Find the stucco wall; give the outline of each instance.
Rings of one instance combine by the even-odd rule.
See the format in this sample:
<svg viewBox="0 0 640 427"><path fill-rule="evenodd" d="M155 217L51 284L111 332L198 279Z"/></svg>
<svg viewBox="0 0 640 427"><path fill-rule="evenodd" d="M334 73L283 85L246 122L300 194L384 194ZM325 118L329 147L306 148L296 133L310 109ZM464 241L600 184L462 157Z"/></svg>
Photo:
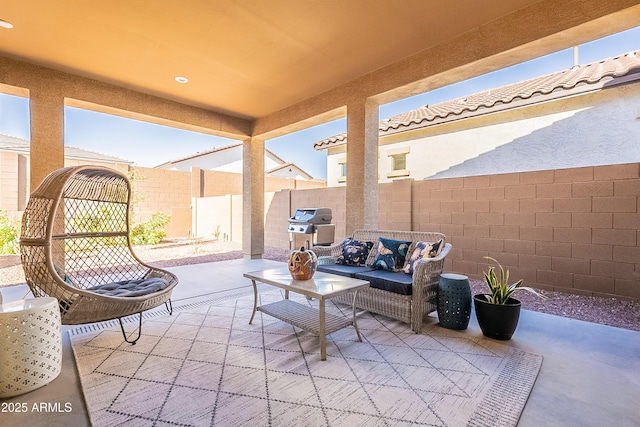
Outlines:
<svg viewBox="0 0 640 427"><path fill-rule="evenodd" d="M233 228L233 208L233 204L232 195L228 195L198 198L192 198L192 204L193 208L192 213L193 216L192 221L193 227L192 232L193 236L209 238L218 238L222 240L229 240L242 241L232 234Z"/></svg>
<svg viewBox="0 0 640 427"><path fill-rule="evenodd" d="M9 215L14 215L14 212L24 209L24 206L20 206L19 202L20 196L19 175L19 161L20 155L16 153L6 152L0 152L0 210L8 211Z"/></svg>

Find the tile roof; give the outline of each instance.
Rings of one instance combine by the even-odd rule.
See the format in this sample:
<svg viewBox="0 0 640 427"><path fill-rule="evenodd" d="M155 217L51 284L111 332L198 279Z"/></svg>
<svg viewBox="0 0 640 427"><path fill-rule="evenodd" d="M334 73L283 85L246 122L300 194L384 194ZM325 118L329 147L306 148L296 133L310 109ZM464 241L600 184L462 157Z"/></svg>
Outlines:
<svg viewBox="0 0 640 427"><path fill-rule="evenodd" d="M380 121L380 135L391 134L469 117L474 115L485 114L505 109L519 107L524 104L542 101L555 96L559 97L571 95L575 89L591 90L602 88L607 82L627 76L631 76L635 79L640 79L640 51L636 51L584 65L576 66L566 70L462 97L432 105L427 105L405 113ZM346 143L346 132L316 142L313 147L318 150Z"/></svg>
<svg viewBox="0 0 640 427"><path fill-rule="evenodd" d="M76 159L97 161L102 162L117 163L132 164L133 162L124 159L95 152L71 146L65 146L65 157ZM30 154L30 142L26 140L8 135L0 134L0 151L11 151L26 154Z"/></svg>

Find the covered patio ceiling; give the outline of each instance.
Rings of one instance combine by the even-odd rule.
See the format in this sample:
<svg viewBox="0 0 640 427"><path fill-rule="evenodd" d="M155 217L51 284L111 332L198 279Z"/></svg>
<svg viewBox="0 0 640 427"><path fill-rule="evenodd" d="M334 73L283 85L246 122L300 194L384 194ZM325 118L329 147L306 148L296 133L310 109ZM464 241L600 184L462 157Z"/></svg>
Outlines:
<svg viewBox="0 0 640 427"><path fill-rule="evenodd" d="M156 2L120 0L106 2L26 0L6 3L0 11L0 18L13 24L13 30L0 32L0 55L197 107L251 120L270 115L402 61L434 47L446 45L466 34L481 31L475 38L479 44L491 43L488 33L505 25L520 25L523 33L541 26L547 15L567 21L584 19L580 15L598 14L599 2L567 2L528 0L464 0L453 2L376 0L324 1L258 0L165 0ZM398 75L397 87L386 87L382 101L391 101L427 88ZM571 36L578 42L617 30L613 24ZM541 53L570 45L570 33L564 33L562 46L549 42ZM189 84L179 84L173 79L177 76L188 77ZM616 1L615 11L630 2ZM624 20L617 19L621 27L627 26ZM521 55L514 55L512 61L520 60ZM530 50L527 55L533 56L536 50ZM557 25L549 20L550 29Z"/></svg>
<svg viewBox="0 0 640 427"><path fill-rule="evenodd" d="M510 0L438 2L418 0L402 1L343 1L237 0L143 1L115 0L106 2L26 0L6 3L0 12L0 18L14 24L14 30L0 33L0 51L7 56L191 105L249 119L265 116L341 85L431 47L444 43L474 29L538 2L538 0ZM186 76L190 82L184 86L175 82L175 76Z"/></svg>

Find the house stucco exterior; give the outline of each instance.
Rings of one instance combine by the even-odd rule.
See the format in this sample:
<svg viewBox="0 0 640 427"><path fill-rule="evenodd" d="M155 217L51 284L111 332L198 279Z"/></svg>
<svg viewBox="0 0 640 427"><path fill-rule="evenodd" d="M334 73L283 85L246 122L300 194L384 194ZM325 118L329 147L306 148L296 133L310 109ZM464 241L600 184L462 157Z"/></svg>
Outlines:
<svg viewBox="0 0 640 427"><path fill-rule="evenodd" d="M183 158L170 161L157 166L156 168L161 169L183 171L188 172L193 168L238 174L242 174L243 170L243 151L242 144L235 144L217 148L204 152L194 154ZM265 175L269 177L282 178L290 178L298 180L313 180L313 177L296 165L292 163L288 163L269 150L264 149L264 163Z"/></svg>
<svg viewBox="0 0 640 427"><path fill-rule="evenodd" d="M379 142L378 171L378 183L386 183L398 179L411 178L416 180L510 173L640 162L640 82L636 76L628 77L623 84L609 86L605 84L587 91L581 86L569 90L557 89L549 94L541 94L521 103L514 102L489 108L483 113L457 117L443 123L426 123L408 130L400 129L390 134L381 129ZM346 140L323 144L328 151L327 170L327 186L340 186L346 183L343 173L346 160ZM393 155L406 154L406 169L393 171Z"/></svg>

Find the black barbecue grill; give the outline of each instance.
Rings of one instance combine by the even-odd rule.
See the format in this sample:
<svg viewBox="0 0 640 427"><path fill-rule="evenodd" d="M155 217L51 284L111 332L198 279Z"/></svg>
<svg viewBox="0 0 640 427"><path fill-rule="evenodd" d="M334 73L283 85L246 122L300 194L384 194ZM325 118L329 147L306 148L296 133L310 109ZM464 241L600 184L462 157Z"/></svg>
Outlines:
<svg viewBox="0 0 640 427"><path fill-rule="evenodd" d="M335 232L335 224L331 224L332 218L332 213L330 208L303 208L296 210L293 216L289 220L288 231L290 235L290 243L292 247L297 247L303 245L307 241L312 245L329 245L334 242Z"/></svg>

